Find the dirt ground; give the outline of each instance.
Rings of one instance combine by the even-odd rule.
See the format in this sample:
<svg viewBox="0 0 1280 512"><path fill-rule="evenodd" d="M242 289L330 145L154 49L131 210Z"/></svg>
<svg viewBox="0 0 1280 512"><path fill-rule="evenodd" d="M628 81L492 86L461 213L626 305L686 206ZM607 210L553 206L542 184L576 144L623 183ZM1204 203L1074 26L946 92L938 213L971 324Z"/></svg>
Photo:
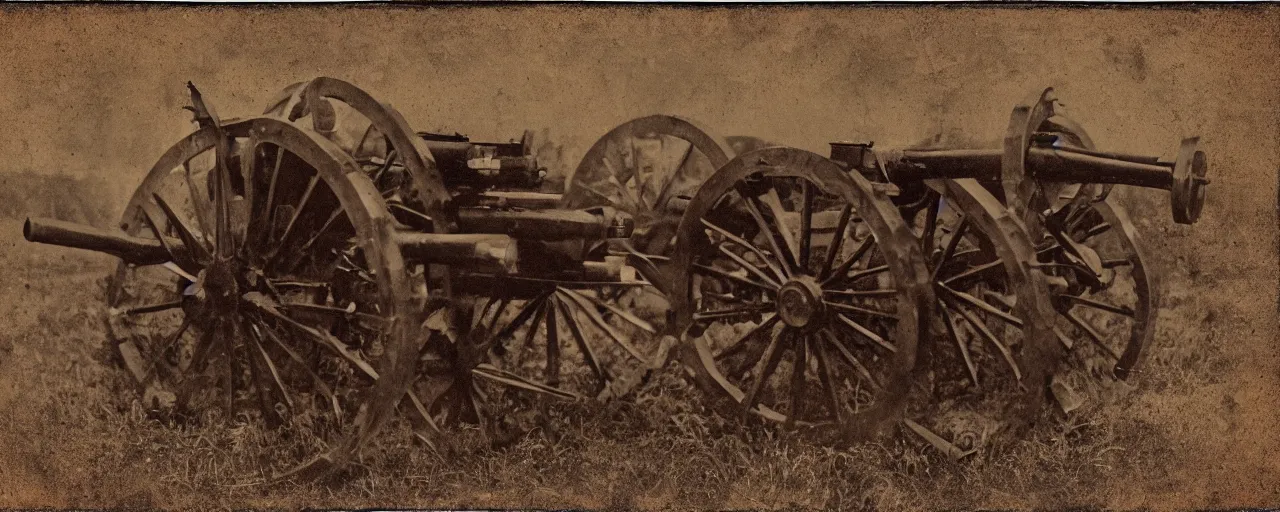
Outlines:
<svg viewBox="0 0 1280 512"><path fill-rule="evenodd" d="M93 177L118 207L157 156L191 129L183 83L193 80L224 117L255 115L281 87L319 75L348 79L402 110L416 129L458 131L481 140L507 140L532 127L564 147L559 172L573 165L596 137L624 120L659 111L691 117L728 135L747 134L823 153L829 140L864 139L889 148L958 129L981 141L1001 137L1011 106L1039 88L1052 85L1101 148L1130 153L1167 153L1183 135L1200 134L1210 156L1212 184L1202 220L1192 227L1172 224L1164 192L1123 191L1161 280L1164 304L1148 371L1110 401L1043 424L1030 434L955 464L905 440L838 451L759 429L727 429L672 372L634 401L567 411L558 443L530 438L507 450L467 453L443 462L405 441L368 462L368 471L327 487L263 488L243 478L254 457L271 456L254 433L237 426L172 427L146 417L105 344L101 281L115 264L111 259L25 243L17 219L0 223L0 313L0 507L132 507L189 508L339 506L654 508L1049 508L1084 507L1174 509L1280 506L1280 364L1277 353L1277 170L1280 166L1279 10L1268 6L1208 9L786 8L757 9L505 7L216 9L203 7L1 6L0 115L12 128L0 138L3 172ZM45 197L46 191L5 190L6 197Z"/></svg>

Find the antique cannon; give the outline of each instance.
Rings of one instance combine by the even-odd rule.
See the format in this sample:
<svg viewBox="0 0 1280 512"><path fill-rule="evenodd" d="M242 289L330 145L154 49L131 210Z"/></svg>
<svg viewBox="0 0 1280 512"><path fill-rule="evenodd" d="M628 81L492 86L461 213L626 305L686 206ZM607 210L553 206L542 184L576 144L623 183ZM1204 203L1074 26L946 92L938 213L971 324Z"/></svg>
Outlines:
<svg viewBox="0 0 1280 512"><path fill-rule="evenodd" d="M649 286L664 258L662 234L680 214L663 206L670 198L686 194L733 153L690 121L668 116L649 116L625 123L607 134L587 153L564 194L541 192L545 172L533 154L528 131L519 142L481 143L462 136L413 132L398 112L341 79L321 78L287 87L258 118L221 119L189 83L197 130L169 149L146 175L127 206L118 230L102 230L43 219L29 219L23 229L27 240L110 253L123 260L109 285L110 333L124 363L157 406L180 413L220 410L225 417L248 414L269 424L304 425L319 438L280 462L279 477L315 477L341 466L389 422L402 425L432 447L449 440L440 424L487 419L486 407L516 408L530 405L527 394L565 399L621 395L665 359L665 347L654 335L665 314L646 319L619 305ZM679 158L656 163L635 147L655 144ZM604 196L595 180L603 177L616 187Z"/></svg>
<svg viewBox="0 0 1280 512"><path fill-rule="evenodd" d="M1016 428L1034 419L1050 392L1067 412L1080 405L1081 372L1124 380L1138 371L1153 334L1159 295L1132 222L1108 194L1114 184L1169 190L1174 221L1191 224L1199 218L1205 197L1207 159L1195 137L1182 141L1174 161L1097 151L1084 129L1061 112L1050 88L1014 109L1003 147L879 150L870 143L832 143L830 158L781 147L744 153L710 178L690 201L679 232L671 297L687 345L695 350L688 362L705 388L724 399L729 411L748 412L774 422L825 432L834 440L856 439L905 419L905 426L954 457L964 456L984 434L942 423L938 417L983 414L1004 418ZM734 229L728 222L744 202L755 221Z"/></svg>
<svg viewBox="0 0 1280 512"><path fill-rule="evenodd" d="M109 253L123 260L108 286L110 334L126 367L158 408L183 413L211 411L309 432L319 441L301 441L277 467L279 478L314 478L342 467L381 431L404 429L433 448L450 440L449 424L462 421L491 425L543 407L544 399L620 398L667 361L674 344L691 375L727 407L843 442L877 434L907 414L907 426L930 440L942 439L923 414L943 396L973 395L980 385L1017 391L1015 418L1038 410L1048 388L1064 403L1068 385L1056 377L1062 349L1083 338L1113 359L1111 374L1121 379L1136 371L1158 301L1130 222L1107 197L1113 183L1170 189L1178 222L1195 222L1204 200L1206 160L1195 139L1184 142L1176 161L1099 152L1079 126L1055 111L1051 90L1015 109L1004 148L880 151L867 144L833 144L830 158L745 137L723 138L687 119L662 115L638 118L612 129L589 149L560 193L548 192L529 131L518 142L482 143L457 135L414 132L397 111L341 79L319 78L286 88L259 117L221 120L191 86L197 130L169 149L149 171L128 204L118 231L29 218L23 233L28 240ZM1094 311L1119 315L1126 323L1101 330L1088 322ZM907 396L921 383L934 390L921 400ZM1107 295L1123 287L1123 305Z"/></svg>

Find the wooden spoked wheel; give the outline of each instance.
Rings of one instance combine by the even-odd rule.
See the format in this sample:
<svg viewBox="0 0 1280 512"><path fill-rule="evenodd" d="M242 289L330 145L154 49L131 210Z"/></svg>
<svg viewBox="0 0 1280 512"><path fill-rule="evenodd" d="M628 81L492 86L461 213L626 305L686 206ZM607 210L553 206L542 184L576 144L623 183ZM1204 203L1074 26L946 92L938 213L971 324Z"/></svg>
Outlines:
<svg viewBox="0 0 1280 512"><path fill-rule="evenodd" d="M636 222L631 245L647 255L668 256L680 215L680 202L673 199L690 197L702 182L734 156L733 150L725 140L693 121L674 116L654 115L629 121L618 126L599 139L588 151L574 172L563 196L562 207L576 209L600 206L609 206L632 215Z"/></svg>
<svg viewBox="0 0 1280 512"><path fill-rule="evenodd" d="M457 352L442 359L456 361L450 371L429 371L419 385L420 394L431 397L431 415L444 426L468 421L482 424L494 443L529 430L537 414L547 412L546 404L556 401L606 400L625 396L664 361L668 347L653 336L657 330L647 321L623 309L604 297L618 288L643 284L573 283L514 277L486 276L463 276L458 279L459 289L467 289L469 305L462 316L466 328L458 330ZM453 375L443 381L426 378L432 375Z"/></svg>
<svg viewBox="0 0 1280 512"><path fill-rule="evenodd" d="M1061 354L1053 335L1053 318L1042 273L1023 263L1034 259L1035 248L1023 228L993 196L974 180L926 181L931 190L925 207L913 220L928 267L936 301L932 308L936 332L922 353L919 371L928 398L914 404L909 427L927 437L936 436L956 441L960 450L970 449L991 431L982 427L1024 424L1040 412L1048 381Z"/></svg>
<svg viewBox="0 0 1280 512"><path fill-rule="evenodd" d="M1144 268L1142 251L1133 225L1122 208L1109 197L1091 203L1073 218L1063 234L1070 243L1088 248L1095 257L1100 273L1088 272L1062 246L1057 239L1043 241L1038 253L1051 277L1053 307L1059 316L1058 335L1090 375L1124 380L1140 370L1147 348L1154 336L1154 313L1158 308L1159 297L1155 290L1154 277Z"/></svg>
<svg viewBox="0 0 1280 512"><path fill-rule="evenodd" d="M698 191L681 221L675 257L672 299L688 353L687 363L726 411L753 414L768 421L803 428L832 441L856 440L879 434L897 418L906 395L927 308L933 301L919 248L889 200L859 176L848 175L833 162L810 152L787 148L768 148L741 155L714 174Z"/></svg>
<svg viewBox="0 0 1280 512"><path fill-rule="evenodd" d="M1056 334L1064 345L1080 355L1079 360L1090 374L1125 379L1140 367L1146 346L1152 342L1158 298L1154 276L1145 268L1141 241L1127 213L1110 196L1110 186L1048 182L1033 179L1025 171L1025 164L1016 156L1037 138L1039 143L1095 150L1094 144L1083 128L1060 111L1054 91L1046 88L1013 110L1001 173L1007 201L1013 211L1020 213L1037 246L1037 259L1048 276L1053 307L1059 316Z"/></svg>
<svg viewBox="0 0 1280 512"><path fill-rule="evenodd" d="M415 133L401 114L388 104L379 102L366 92L350 83L329 77L319 77L307 82L298 83L285 88L268 106L264 114L283 117L292 122L302 122L337 145L353 158L386 195L385 199L394 217L404 224L418 229L440 233L456 231L456 220L448 209L450 197L434 159L424 140Z"/></svg>
<svg viewBox="0 0 1280 512"><path fill-rule="evenodd" d="M226 126L204 128L173 147L150 172L127 208L121 227L131 235L158 238L174 258L170 265L137 267L122 265L111 285L112 333L120 345L131 347L145 364L140 378L160 396L171 393L179 411L200 411L215 407L233 421L260 420L280 427L289 449L271 469L280 478L315 478L341 466L378 431L402 396L420 345L413 281L393 239L393 222L377 188L344 152L323 137L276 118L258 118ZM204 156L212 167L193 167ZM200 189L200 182L213 183L213 191Z"/></svg>

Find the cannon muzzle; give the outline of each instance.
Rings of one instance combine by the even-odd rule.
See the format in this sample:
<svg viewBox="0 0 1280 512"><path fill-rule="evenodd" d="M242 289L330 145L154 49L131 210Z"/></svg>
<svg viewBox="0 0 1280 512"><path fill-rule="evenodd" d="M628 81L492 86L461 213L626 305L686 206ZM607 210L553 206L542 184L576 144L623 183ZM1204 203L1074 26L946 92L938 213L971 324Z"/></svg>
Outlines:
<svg viewBox="0 0 1280 512"><path fill-rule="evenodd" d="M40 218L28 218L23 225L23 235L26 240L33 242L102 252L116 256L128 263L139 265L163 264L173 259L159 240L132 236L120 231L103 229L54 219ZM183 243L174 239L167 241L171 247L180 247Z"/></svg>
<svg viewBox="0 0 1280 512"><path fill-rule="evenodd" d="M1208 167L1206 154L1199 146L1199 138L1183 139L1174 162L1161 161L1158 157L1109 153L1056 145L1053 138L1036 141L1026 149L1025 172L1029 178L1054 182L1130 185L1169 191L1174 222L1191 225L1198 220L1205 200ZM886 169L890 180L898 183L932 179L949 179L972 178L982 181L997 181L1001 178L1004 149L945 149L941 150L905 150L886 161Z"/></svg>

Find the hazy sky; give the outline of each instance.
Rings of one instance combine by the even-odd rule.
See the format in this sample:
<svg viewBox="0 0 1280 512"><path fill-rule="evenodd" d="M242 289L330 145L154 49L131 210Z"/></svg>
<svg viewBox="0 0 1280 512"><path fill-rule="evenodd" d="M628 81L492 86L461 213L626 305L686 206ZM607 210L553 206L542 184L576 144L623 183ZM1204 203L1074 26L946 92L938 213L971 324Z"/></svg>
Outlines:
<svg viewBox="0 0 1280 512"><path fill-rule="evenodd" d="M748 134L825 153L827 140L866 138L883 145L907 144L942 131L958 129L992 141L1002 135L1011 106L1038 88L1053 85L1101 147L1155 153L1173 149L1183 133L1203 133L1219 164L1224 151L1254 150L1270 170L1214 167L1215 183L1275 172L1277 101L1277 10L1044 10L861 8L726 9L520 7L318 8L254 8L4 5L0 11L0 117L5 123L0 150L9 169L109 173L133 184L164 149L191 130L183 83L192 79L225 118L257 114L281 87L319 75L346 78L400 109L417 130L452 129L483 140L517 138L523 128L547 128L575 160L596 137L625 119L657 112L687 115L728 135Z"/></svg>

